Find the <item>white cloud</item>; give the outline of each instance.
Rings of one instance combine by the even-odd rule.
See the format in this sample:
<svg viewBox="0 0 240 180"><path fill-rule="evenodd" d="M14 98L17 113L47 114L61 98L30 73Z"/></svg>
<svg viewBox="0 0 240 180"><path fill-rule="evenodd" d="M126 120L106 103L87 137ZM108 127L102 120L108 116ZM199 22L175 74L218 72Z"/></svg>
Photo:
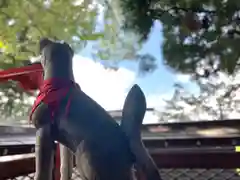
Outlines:
<svg viewBox="0 0 240 180"><path fill-rule="evenodd" d="M150 108L160 109L163 108L164 104L165 106L165 101L163 100L168 100L172 97L174 90L170 91L168 93L162 94L150 94L147 98L147 106Z"/></svg>
<svg viewBox="0 0 240 180"><path fill-rule="evenodd" d="M103 107L107 110L111 110L122 109L123 104L127 93L129 89L133 84L136 77L135 73L125 68L120 67L117 71L106 69L99 63L95 62L91 59L79 56L74 56L73 67L76 82L78 82L84 92L86 93Z"/></svg>
<svg viewBox="0 0 240 180"><path fill-rule="evenodd" d="M159 119L157 115L152 112L146 112L143 122L143 124L149 124L158 123L158 119Z"/></svg>
<svg viewBox="0 0 240 180"><path fill-rule="evenodd" d="M166 104L164 100L168 100L172 97L173 93L173 90L169 92L164 94L151 94L146 97L147 101L147 107L149 108L153 108L157 110L163 110L165 104ZM154 123L158 123L159 121L159 117L155 114L152 112L146 112L143 123L148 123L146 124Z"/></svg>
<svg viewBox="0 0 240 180"><path fill-rule="evenodd" d="M136 81L137 77L136 73L123 67L121 67L116 71L104 68L103 65L88 58L80 56L75 56L73 62L73 68L76 82L78 82L84 92L85 92L98 103L107 110L117 110L122 109L125 98L128 92L131 87ZM165 104L164 99L167 100L171 98L174 91L173 87L170 91L163 94L158 93L152 94L148 94L146 98L147 100L147 107L152 108L159 110L163 110ZM144 123L158 123L158 117L152 113L146 113ZM176 81L184 83L188 83L191 78L187 75L181 75L176 75ZM191 111L191 108L186 106L186 111ZM201 113L203 117L207 118L207 114Z"/></svg>
<svg viewBox="0 0 240 180"><path fill-rule="evenodd" d="M176 82L185 83L191 82L190 81L191 76L189 75L181 74L177 74L176 77Z"/></svg>
<svg viewBox="0 0 240 180"><path fill-rule="evenodd" d="M125 68L121 67L117 71L105 69L103 65L88 58L79 56L75 56L73 62L73 68L76 82L80 85L82 90L92 98L104 108L107 110L117 110L122 109L124 101L128 92L131 87L135 82L136 77L136 73ZM159 109L163 107L164 103L163 99L170 99L173 91L166 94L151 94L146 97L147 101L147 107ZM144 123L157 123L158 119L157 116L150 112L150 113L147 112L144 119Z"/></svg>

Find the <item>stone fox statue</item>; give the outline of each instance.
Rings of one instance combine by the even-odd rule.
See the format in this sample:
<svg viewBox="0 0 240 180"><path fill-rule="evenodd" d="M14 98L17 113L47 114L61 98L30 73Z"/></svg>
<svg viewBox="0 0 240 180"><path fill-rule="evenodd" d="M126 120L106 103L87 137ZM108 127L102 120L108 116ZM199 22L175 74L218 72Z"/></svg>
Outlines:
<svg viewBox="0 0 240 180"><path fill-rule="evenodd" d="M75 82L72 67L73 50L68 44L55 42L45 38L39 42L41 58L41 63L44 70L44 79L41 86L40 91L33 106L30 118L37 129L36 158L36 171L35 180L51 180L53 164L53 157L54 141L57 141L69 149L69 150L77 155L77 168L83 180L129 180L133 179L132 170L134 164L145 176L147 180L160 180L161 178L155 165L145 148L141 140L140 129L146 109L146 103L144 95L138 86L134 85L128 94L123 109L123 115L121 125L118 125L108 113L99 105L82 91L79 85Z"/></svg>

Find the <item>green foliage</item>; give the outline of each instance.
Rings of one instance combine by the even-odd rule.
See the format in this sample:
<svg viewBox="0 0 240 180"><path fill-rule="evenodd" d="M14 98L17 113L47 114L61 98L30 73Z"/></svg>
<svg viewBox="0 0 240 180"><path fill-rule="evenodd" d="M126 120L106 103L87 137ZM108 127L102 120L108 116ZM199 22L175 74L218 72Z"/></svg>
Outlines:
<svg viewBox="0 0 240 180"><path fill-rule="evenodd" d="M89 8L91 1L89 1L80 5L74 5L73 0L59 1L48 1L40 0L32 1L30 0L16 1L11 0L6 2L6 6L1 7L0 18L0 31L1 35L0 38L7 46L7 53L13 53L17 59L22 59L27 58L31 55L36 55L37 51L36 42L42 37L46 37L60 39L66 41L76 48L82 45L87 40L95 40L99 38L99 33L95 34L94 32L96 21L96 16L98 13L97 7Z"/></svg>
<svg viewBox="0 0 240 180"><path fill-rule="evenodd" d="M45 37L63 40L71 44L74 49L77 50L83 48L87 41L93 41L103 37L104 33L103 31L99 32L95 32L96 18L99 11L98 7L93 5L93 1L85 1L80 4L79 1L67 0L56 0L52 1L38 0L33 1L29 0L16 1L12 0L4 0L0 5L0 49L1 47L0 61L1 69L6 69L23 65L32 57L38 55L38 48L37 43L41 37ZM29 102L25 100L30 97L25 93L13 82L7 82L9 83L0 84L1 93L0 106L1 117L21 116L26 114L29 109Z"/></svg>
<svg viewBox="0 0 240 180"><path fill-rule="evenodd" d="M102 21L104 32L104 37L98 40L95 47L94 47L96 51L94 55L97 59L106 60L110 60L116 62L122 60L133 60L137 58L137 54L136 53L141 47L138 41L139 38L134 34L133 33L125 32L121 29L121 23L122 21L120 17L119 7L117 3L113 2L111 4L107 4L105 5L104 16Z"/></svg>
<svg viewBox="0 0 240 180"><path fill-rule="evenodd" d="M46 37L58 40L63 40L71 45L76 52L80 52L89 42L93 45L95 59L100 60L112 60L108 63L114 63L120 60L129 60L138 59L143 65L155 67L155 58L150 56L136 54L140 47L137 36L123 32L119 23L118 18L115 13L119 14L118 8L111 9L112 4L103 8L103 4L96 4L96 1L91 0L87 1L73 0L53 0L49 1L43 0L2 0L0 4L0 69L6 69L21 66L29 62L30 58L38 55L38 42L41 37ZM28 113L30 102L26 101L30 96L24 92L13 82L0 84L0 90L1 94L0 101L0 109L1 117L7 117L22 116ZM100 23L99 21L99 14L104 14ZM140 71L145 71L143 67ZM99 23L101 24L99 28Z"/></svg>
<svg viewBox="0 0 240 180"><path fill-rule="evenodd" d="M120 34L120 29L115 22L114 18L109 11L104 10L104 17L103 28L97 29L97 22L98 16L101 12L102 8L92 0L87 1L71 0L54 0L50 1L42 0L23 0L19 1L11 0L3 0L0 4L0 69L7 69L13 67L17 67L27 63L31 57L38 55L38 48L37 43L41 37L46 37L58 40L63 40L69 43L74 49L77 52L84 48L88 42L93 42L96 46L96 54L97 58L103 60L116 59L120 60L127 56L126 54L130 54L132 58L136 57L134 54L138 47L134 48L129 48L132 43L129 39L125 42L125 37L121 36L115 36ZM9 83L0 84L0 90L1 94L0 101L0 109L1 117L9 117L19 115L25 115L29 109L29 102L25 102L30 96L24 92L13 82L7 82ZM110 21L110 23L106 23L106 21ZM120 50L121 48L126 50Z"/></svg>
<svg viewBox="0 0 240 180"><path fill-rule="evenodd" d="M239 14L240 6L240 2L231 0L227 1L219 0L205 0L201 1L191 0L180 0L176 1L168 0L169 1L161 0L121 0L121 5L123 13L125 17L125 28L133 31L139 34L142 40L146 40L149 34L155 20L159 20L162 24L163 28L164 40L163 45L164 63L176 71L183 73L195 74L198 77L207 77L211 74L215 74L219 71L223 71L232 74L238 70L240 63L239 59L240 55L239 37L240 33L240 18ZM195 15L194 18L190 16L190 14Z"/></svg>

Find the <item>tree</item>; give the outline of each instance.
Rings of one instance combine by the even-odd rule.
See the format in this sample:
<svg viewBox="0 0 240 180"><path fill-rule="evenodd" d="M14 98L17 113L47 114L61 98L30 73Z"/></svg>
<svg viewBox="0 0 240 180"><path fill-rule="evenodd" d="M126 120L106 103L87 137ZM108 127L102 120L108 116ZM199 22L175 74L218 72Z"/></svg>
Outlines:
<svg viewBox="0 0 240 180"><path fill-rule="evenodd" d="M92 0L88 1L68 0L63 1L55 0L50 1L40 0L23 0L19 1L11 0L2 0L0 4L0 61L1 69L7 69L13 67L21 66L28 63L30 59L38 54L37 43L41 37L46 37L58 40L63 40L67 42L77 51L79 51L86 46L87 43L91 42L98 46L96 50L96 58L103 60L108 60L114 56L117 48L119 53L124 57L127 54L131 54L128 59L134 57L138 47L130 49L131 41L122 36L116 36L121 30L115 22L114 16L110 16L108 11L102 8L102 5L98 4ZM28 95L24 92L13 82L9 82L5 84L0 84L0 90L1 94L0 101L0 106L1 118L10 117L17 115L23 115L28 112L29 108ZM105 22L108 20L110 23L105 23L105 27L97 29L99 14L103 13L103 19ZM114 48L117 43L122 42L125 46L121 46L122 49L126 48L126 52L123 50L119 51L119 47ZM100 43L104 41L104 45ZM107 53L107 57L103 55ZM122 57L118 57L118 59L122 59ZM111 47L109 52L109 48L104 47Z"/></svg>
<svg viewBox="0 0 240 180"><path fill-rule="evenodd" d="M179 121L185 121L208 120L220 120L227 119L236 118L236 115L240 116L240 104L239 93L240 91L235 88L239 85L238 79L239 77L239 73L235 74L231 77L229 77L225 74L219 73L220 78L215 76L211 76L208 80L202 78L197 80L197 83L199 87L199 93L195 94L189 92L180 84L176 84L176 89L174 94L171 99L166 101L166 105L163 111L157 113L161 118L159 119L166 121L172 120Z"/></svg>
<svg viewBox="0 0 240 180"><path fill-rule="evenodd" d="M20 66L28 63L30 58L35 56L38 54L37 47L38 49L37 43L41 37L46 37L64 40L72 45L75 49L82 48L87 40L95 40L103 36L103 32L94 32L96 20L96 16L98 12L98 8L93 6L93 2L91 1L85 2L81 4L71 3L75 1L68 0L59 2L60 1L47 1L41 0L33 1L25 0L21 1L7 0L9 1L3 0L0 5L0 49L1 47L0 61L1 69L7 69L13 67ZM29 102L26 101L27 94L22 91L14 82L9 82L5 84L0 84L1 91L0 108L2 119L5 116L9 117L17 115L23 115L28 112ZM88 6L92 5L91 8Z"/></svg>
<svg viewBox="0 0 240 180"><path fill-rule="evenodd" d="M154 22L156 20L162 22L164 38L163 47L164 63L177 72L193 74L199 77L207 77L211 74L215 74L219 71L228 72L226 73L233 74L239 70L240 60L239 61L240 51L239 40L240 30L240 14L239 16L240 4L238 1L208 0L199 1L191 0L180 0L176 1L170 0L121 0L120 5L125 19L124 24L124 28L139 34L141 42L147 39Z"/></svg>
<svg viewBox="0 0 240 180"><path fill-rule="evenodd" d="M150 54L141 54L137 52L142 48L142 44L139 41L139 37L136 33L129 31L123 31L122 27L123 21L123 17L121 14L121 9L119 6L119 2L115 1L105 0L105 11L103 20L102 24L104 24L105 33L103 38L99 39L99 41L94 45L95 52L93 52L93 56L98 60L111 60L104 63L114 69L118 69L118 62L124 60L132 60L138 63L138 67L139 75L145 75L154 71L157 67L156 58Z"/></svg>

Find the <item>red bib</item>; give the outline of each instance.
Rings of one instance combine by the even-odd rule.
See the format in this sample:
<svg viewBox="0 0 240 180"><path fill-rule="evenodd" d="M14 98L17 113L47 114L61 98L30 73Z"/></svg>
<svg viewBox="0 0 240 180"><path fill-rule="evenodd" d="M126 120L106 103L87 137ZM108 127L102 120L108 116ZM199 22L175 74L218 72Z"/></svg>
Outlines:
<svg viewBox="0 0 240 180"><path fill-rule="evenodd" d="M70 80L66 80L55 78L50 78L52 79L44 80L43 83L40 88L40 91L33 105L32 110L30 116L30 120L32 120L32 115L35 110L41 102L47 104L51 111L52 118L54 119L54 116L56 111L59 107L61 100L66 97L66 96L72 88L79 88L78 84ZM70 95L66 106L66 115L68 112L72 97L70 93Z"/></svg>

